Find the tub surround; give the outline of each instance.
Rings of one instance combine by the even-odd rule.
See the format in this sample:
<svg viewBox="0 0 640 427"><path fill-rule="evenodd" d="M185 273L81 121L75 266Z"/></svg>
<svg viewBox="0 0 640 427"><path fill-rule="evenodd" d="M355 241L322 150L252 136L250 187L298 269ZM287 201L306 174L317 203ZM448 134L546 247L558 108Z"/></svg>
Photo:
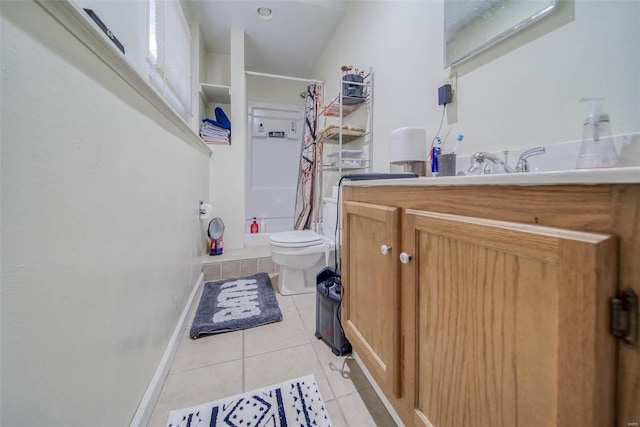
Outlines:
<svg viewBox="0 0 640 427"><path fill-rule="evenodd" d="M261 233L245 234L245 238L244 243L245 247L265 246L269 246L269 238L272 233L270 232L259 232ZM286 229L279 231L287 231Z"/></svg>

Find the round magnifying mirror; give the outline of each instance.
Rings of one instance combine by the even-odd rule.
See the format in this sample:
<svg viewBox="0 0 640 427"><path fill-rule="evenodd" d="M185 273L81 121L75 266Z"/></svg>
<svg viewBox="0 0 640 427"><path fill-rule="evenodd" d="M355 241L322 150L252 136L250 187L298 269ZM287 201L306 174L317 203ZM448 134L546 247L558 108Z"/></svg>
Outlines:
<svg viewBox="0 0 640 427"><path fill-rule="evenodd" d="M222 236L225 228L224 223L221 218L213 218L210 222L208 228L208 235L210 239L215 240L220 239Z"/></svg>

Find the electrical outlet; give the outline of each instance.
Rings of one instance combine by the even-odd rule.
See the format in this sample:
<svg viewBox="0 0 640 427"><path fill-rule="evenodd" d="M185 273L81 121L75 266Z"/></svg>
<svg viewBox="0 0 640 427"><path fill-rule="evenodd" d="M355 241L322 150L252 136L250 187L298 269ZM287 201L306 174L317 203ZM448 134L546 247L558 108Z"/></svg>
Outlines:
<svg viewBox="0 0 640 427"><path fill-rule="evenodd" d="M450 74L447 83L451 85L452 98L456 99L457 93L457 72L455 72Z"/></svg>

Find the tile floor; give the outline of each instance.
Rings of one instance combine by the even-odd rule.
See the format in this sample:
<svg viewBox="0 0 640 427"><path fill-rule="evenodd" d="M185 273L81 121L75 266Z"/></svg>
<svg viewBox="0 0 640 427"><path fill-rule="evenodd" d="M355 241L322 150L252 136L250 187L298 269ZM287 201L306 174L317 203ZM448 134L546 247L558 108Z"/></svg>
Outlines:
<svg viewBox="0 0 640 427"><path fill-rule="evenodd" d="M188 333L201 293L200 288L185 326L185 333L151 418L149 426L166 426L169 411L193 406L309 374L314 374L334 426L339 427L397 426L355 361L348 359L345 370L350 371L349 378L344 378L339 371L345 358L334 356L328 346L314 336L315 328L315 294L308 294L289 296L277 295L284 321L246 330L209 336L194 340L190 339Z"/></svg>

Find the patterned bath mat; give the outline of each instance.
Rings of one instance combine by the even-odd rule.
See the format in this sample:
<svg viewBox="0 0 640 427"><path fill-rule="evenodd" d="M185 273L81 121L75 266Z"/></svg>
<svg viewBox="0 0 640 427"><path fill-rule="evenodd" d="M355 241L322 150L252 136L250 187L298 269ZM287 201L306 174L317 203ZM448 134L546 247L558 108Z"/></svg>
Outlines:
<svg viewBox="0 0 640 427"><path fill-rule="evenodd" d="M313 375L299 378L190 408L172 411L169 416L167 427L225 427L229 426L258 427L328 427L332 425Z"/></svg>
<svg viewBox="0 0 640 427"><path fill-rule="evenodd" d="M195 339L203 335L226 332L250 328L282 320L282 315L268 274L263 272L250 276L205 283L202 296L190 331L190 338Z"/></svg>

